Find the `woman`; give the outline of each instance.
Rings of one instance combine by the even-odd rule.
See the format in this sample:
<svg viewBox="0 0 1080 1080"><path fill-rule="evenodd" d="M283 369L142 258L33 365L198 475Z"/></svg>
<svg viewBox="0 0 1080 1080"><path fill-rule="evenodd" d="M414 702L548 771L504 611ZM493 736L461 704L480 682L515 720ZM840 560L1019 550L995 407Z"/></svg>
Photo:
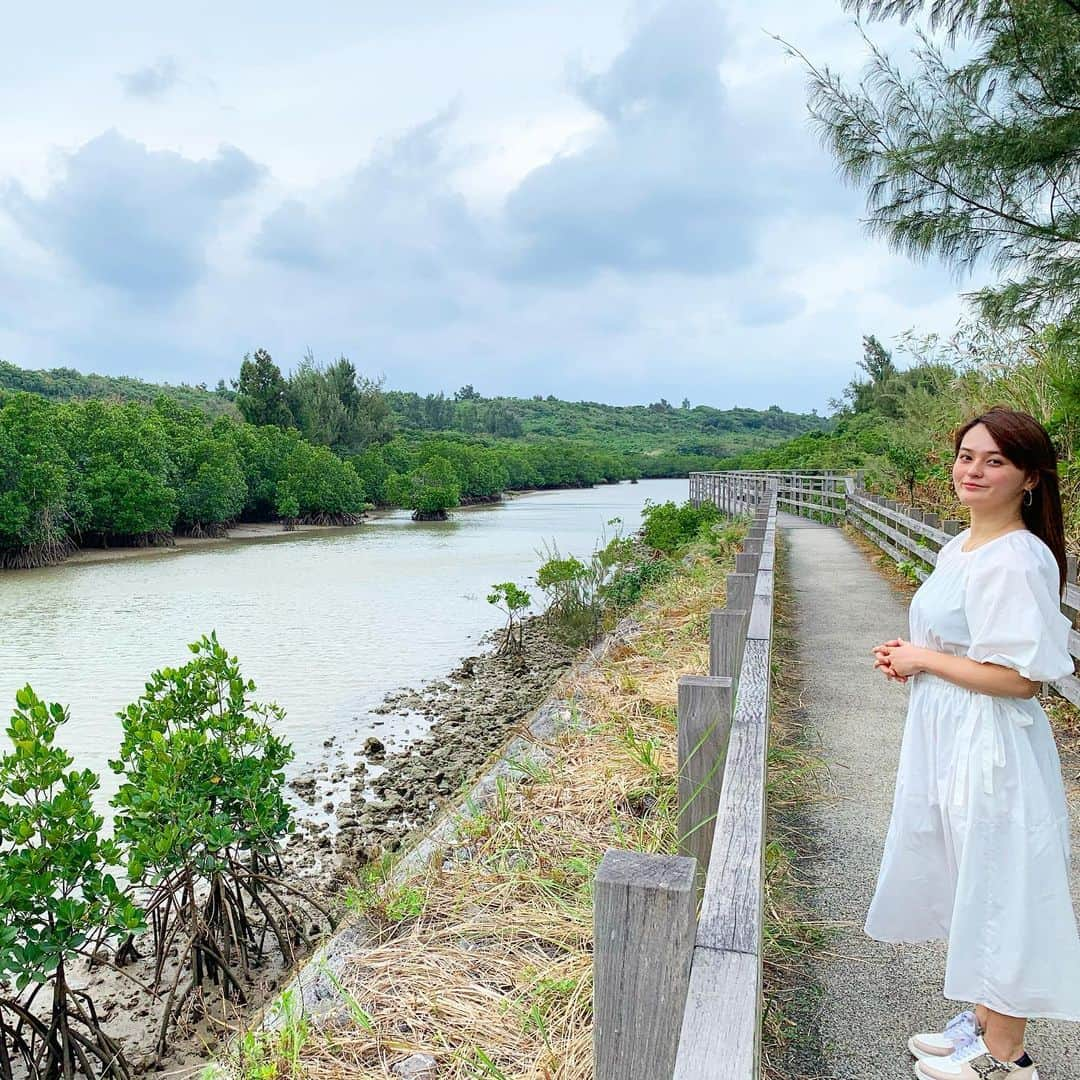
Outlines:
<svg viewBox="0 0 1080 1080"><path fill-rule="evenodd" d="M917 1058L916 1075L928 1080L1037 1080L1036 1066L1023 1047L1027 1017L1080 1020L1080 944L1069 891L1069 835L1066 803L1053 732L1035 696L1042 683L1074 672L1068 648L1070 621L1059 609L1066 568L1055 450L1044 428L1028 414L998 407L965 423L956 434L952 478L958 498L970 511L970 526L942 547L934 570L911 600L910 641L897 638L874 647L875 665L888 679L912 683L891 821L865 932L888 943L948 939L944 997L976 1004L953 1018L941 1033L914 1035L908 1045Z"/></svg>

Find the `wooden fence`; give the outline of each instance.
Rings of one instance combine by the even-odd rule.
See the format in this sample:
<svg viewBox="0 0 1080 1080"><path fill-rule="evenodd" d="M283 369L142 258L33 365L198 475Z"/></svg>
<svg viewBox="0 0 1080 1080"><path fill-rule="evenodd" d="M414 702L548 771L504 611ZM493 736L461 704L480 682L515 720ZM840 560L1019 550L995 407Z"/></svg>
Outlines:
<svg viewBox="0 0 1080 1080"><path fill-rule="evenodd" d="M753 522L728 582L726 606L710 615L710 674L682 676L678 686L679 856L665 856L610 850L601 862L594 888L594 1056L596 1080L753 1080L759 1076L765 791L773 617L773 569L777 504L776 482L757 474L741 474L734 482L703 481L692 488L695 500L714 499L729 513L754 512Z"/></svg>
<svg viewBox="0 0 1080 1080"><path fill-rule="evenodd" d="M727 584L727 606L711 613L709 676L685 676L679 681L678 722L680 856L662 856L611 850L604 857L595 880L594 1055L596 1080L758 1080L760 1075L761 967L765 793L773 607L773 565L777 511L784 510L830 524L848 523L922 581L932 569L942 546L963 529L963 523L865 492L861 472L735 472L690 474L690 498L697 504L710 500L727 514L754 513L753 524ZM1077 560L1070 555L1063 609L1074 621L1080 610ZM1080 706L1080 679L1072 675L1051 684L1062 695ZM1069 651L1080 657L1080 634L1072 631Z"/></svg>
<svg viewBox="0 0 1080 1080"><path fill-rule="evenodd" d="M848 523L900 564L905 564L918 579L923 581L935 565L939 549L965 527L962 520L946 519L903 503L865 492L861 471L850 474L825 471L735 471L723 473L691 473L690 478L690 498L697 503L709 499L719 507L736 506L739 495L771 483L776 487L778 508L833 524ZM1080 586L1077 579L1077 557L1069 556L1062 610L1074 622L1080 613ZM1080 678L1069 676L1050 684L1054 690L1076 705L1080 705ZM1080 635L1074 629L1070 635L1070 653L1080 659Z"/></svg>

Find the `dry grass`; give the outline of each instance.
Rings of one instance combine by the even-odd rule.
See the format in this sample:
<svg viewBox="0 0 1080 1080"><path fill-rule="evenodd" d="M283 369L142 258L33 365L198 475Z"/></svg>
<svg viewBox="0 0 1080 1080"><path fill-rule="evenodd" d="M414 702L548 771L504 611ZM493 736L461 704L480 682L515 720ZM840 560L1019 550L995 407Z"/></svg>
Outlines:
<svg viewBox="0 0 1080 1080"><path fill-rule="evenodd" d="M809 885L797 873L807 845L802 812L812 803L825 795L825 764L800 721L803 682L794 632L794 602L787 567L787 544L783 534L778 534L774 587L773 674L770 689L770 737L767 788L768 842L765 854L766 906L763 940L763 986L765 1007L762 1043L762 1064L764 1080L785 1080L791 1073L790 1060L816 1054L815 1033L803 1022L816 992L810 967L811 956L825 945L834 927L813 917L808 901Z"/></svg>
<svg viewBox="0 0 1080 1080"><path fill-rule="evenodd" d="M486 1077L545 1080L589 1080L592 1075L592 880L604 851L611 846L654 852L675 852L677 799L675 722L678 677L708 668L708 611L720 603L740 530L729 529L709 551L699 549L643 600L634 613L641 631L615 646L591 671L570 673L560 690L574 704L574 723L542 751L547 760L518 763L514 780L460 821L457 843L432 859L425 874L401 886L372 879L353 898L371 923L372 942L350 957L340 981L348 1006L316 1030L297 1017L272 1042L246 1037L247 1060L238 1071L248 1080L300 1076L314 1080L391 1078L393 1066L417 1052L434 1056L440 1080ZM772 1001L767 1034L770 1046L785 1036L783 1002L813 936L794 914L791 862L783 841L769 845L770 925L767 932L766 977ZM809 757L781 732L770 782L771 798L784 806L801 798Z"/></svg>

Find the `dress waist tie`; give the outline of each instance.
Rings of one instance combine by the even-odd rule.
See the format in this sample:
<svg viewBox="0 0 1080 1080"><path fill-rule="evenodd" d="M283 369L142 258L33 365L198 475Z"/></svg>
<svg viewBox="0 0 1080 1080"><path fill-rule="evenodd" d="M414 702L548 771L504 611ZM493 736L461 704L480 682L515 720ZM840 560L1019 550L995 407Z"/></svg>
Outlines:
<svg viewBox="0 0 1080 1080"><path fill-rule="evenodd" d="M981 774L983 793L991 795L994 789L994 768L1005 766L1005 751L1004 742L997 719L997 701L989 695L972 692L971 699L957 739L958 756L953 792L953 805L963 806L968 787L971 764L973 757ZM1009 709L1011 722L1020 727L1030 726L1034 720L1021 709Z"/></svg>

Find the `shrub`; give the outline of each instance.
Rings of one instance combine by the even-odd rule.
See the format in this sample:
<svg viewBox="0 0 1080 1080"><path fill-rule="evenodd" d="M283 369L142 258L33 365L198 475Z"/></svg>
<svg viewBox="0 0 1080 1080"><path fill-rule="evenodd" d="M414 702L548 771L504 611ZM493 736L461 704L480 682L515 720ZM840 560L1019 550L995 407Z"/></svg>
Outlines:
<svg viewBox="0 0 1080 1080"><path fill-rule="evenodd" d="M93 811L92 797L100 782L94 772L71 770L72 757L54 743L58 727L68 720L68 711L57 703L45 704L28 685L16 693L16 707L6 731L14 748L0 760L0 978L14 977L16 999L0 999L0 1076L13 1076L9 1047L22 1061L29 1077L60 1077L74 1074L126 1077L130 1073L118 1045L101 1028L90 994L68 986L67 965L76 957L90 954L111 938L129 934L143 925L141 914L108 871L121 860L117 846L99 835L103 819ZM39 991L50 984L52 1001L48 1011L33 1007Z"/></svg>
<svg viewBox="0 0 1080 1080"><path fill-rule="evenodd" d="M387 484L387 493L390 500L413 511L413 518L419 520L445 519L448 510L458 505L461 497L461 485L458 475L449 461L442 456L433 456L417 468L404 475L397 474L391 477Z"/></svg>
<svg viewBox="0 0 1080 1080"><path fill-rule="evenodd" d="M488 602L506 613L508 620L504 631L503 640L498 651L501 654L511 653L520 654L523 650L523 631L522 618L531 603L531 596L513 582L504 582L492 586L492 591L487 597Z"/></svg>
<svg viewBox="0 0 1080 1080"><path fill-rule="evenodd" d="M637 602L646 590L670 577L675 567L671 560L663 558L655 558L624 568L618 572L604 590L605 599L618 608L627 607Z"/></svg>
<svg viewBox="0 0 1080 1080"><path fill-rule="evenodd" d="M618 567L634 560L635 541L617 535L595 549L586 564L573 556L563 557L554 543L545 548L546 559L537 572L536 581L548 596L549 603L544 616L555 637L573 646L594 639L601 627L607 587ZM608 524L619 524L618 518Z"/></svg>
<svg viewBox="0 0 1080 1080"><path fill-rule="evenodd" d="M703 502L699 507L688 501L680 506L671 501L660 504L646 502L643 512L644 519L641 534L645 542L653 549L670 555L681 547L692 542L706 529L721 520L722 514L712 502Z"/></svg>
<svg viewBox="0 0 1080 1080"><path fill-rule="evenodd" d="M112 804L116 809L116 835L126 848L128 873L133 883L148 883L156 962L155 983L160 983L166 958L176 945L177 973L168 994L158 1047L163 1052L169 1016L206 980L218 984L230 996L243 1002L250 966L261 961L268 935L276 941L287 960L300 937L297 923L283 899L289 888L281 882L278 844L292 826L291 811L283 796L284 766L293 758L291 747L272 732L272 724L284 718L280 706L253 702L254 683L243 679L238 665L211 633L189 646L194 658L181 667L156 670L147 682L145 694L119 714L124 730L119 759L109 763L124 778ZM191 978L179 994L178 984L186 970Z"/></svg>

